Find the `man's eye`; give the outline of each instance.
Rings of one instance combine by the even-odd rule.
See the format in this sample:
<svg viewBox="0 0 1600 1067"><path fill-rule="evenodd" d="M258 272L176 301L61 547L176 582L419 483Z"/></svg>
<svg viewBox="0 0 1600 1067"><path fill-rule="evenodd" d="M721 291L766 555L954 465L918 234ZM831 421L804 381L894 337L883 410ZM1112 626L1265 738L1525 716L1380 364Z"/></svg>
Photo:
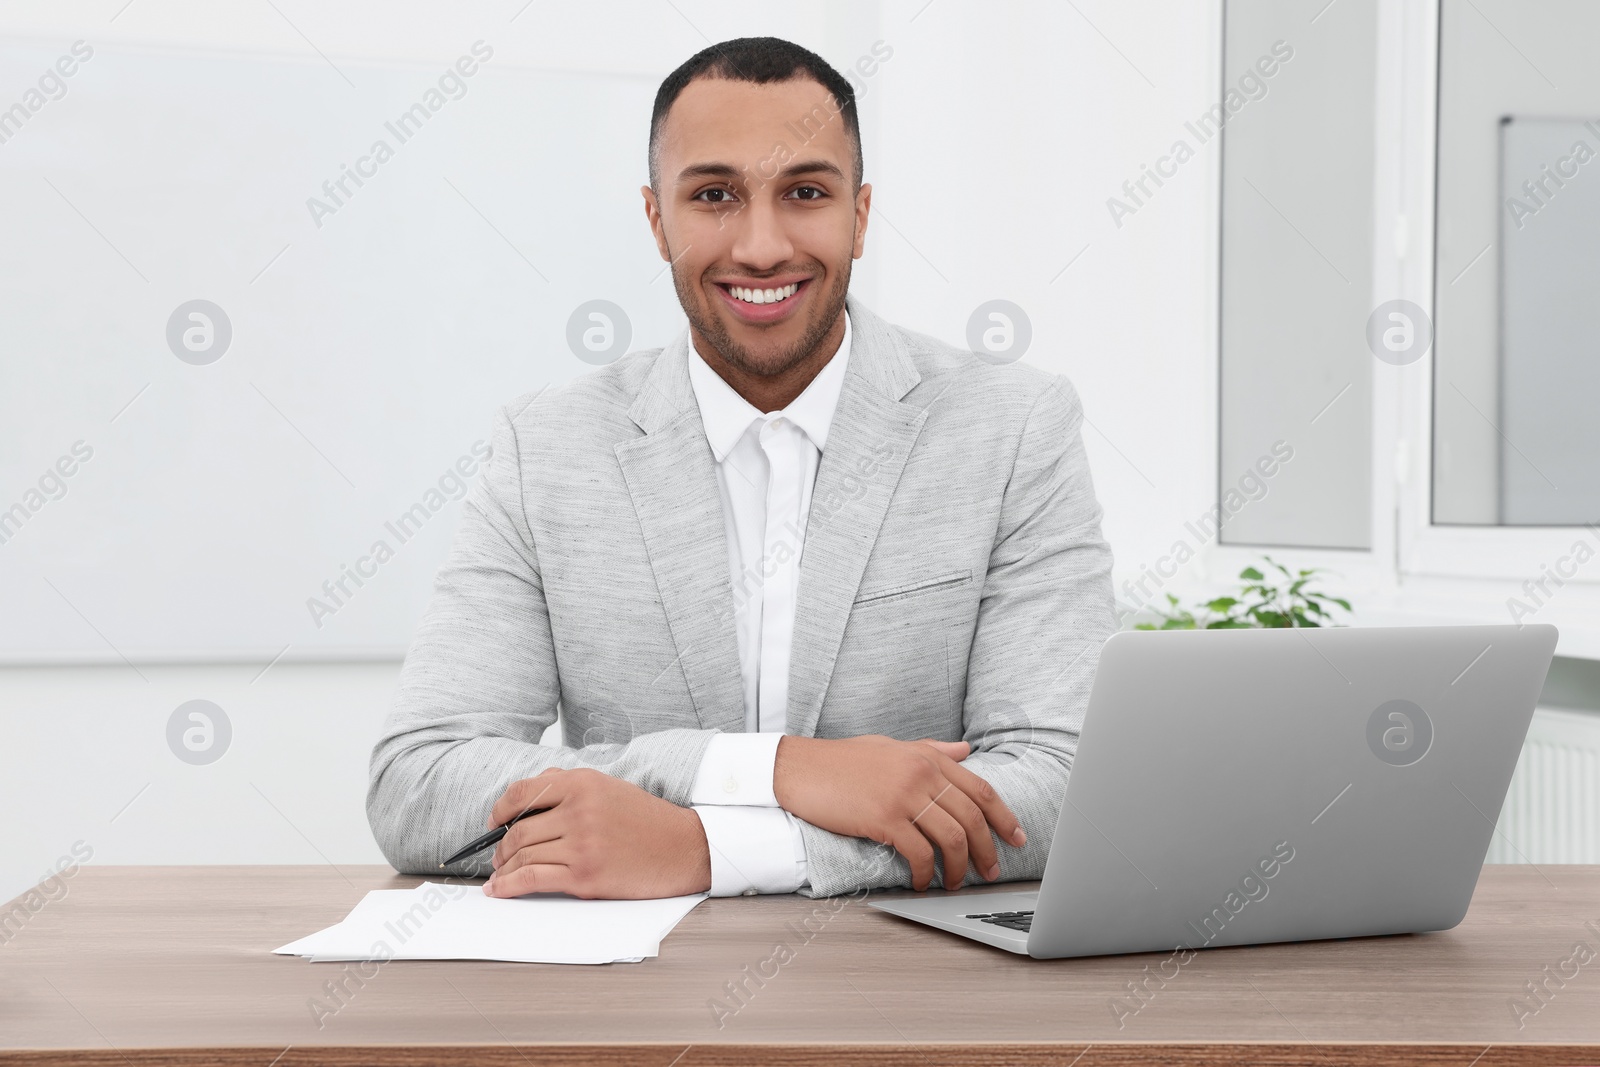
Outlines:
<svg viewBox="0 0 1600 1067"><path fill-rule="evenodd" d="M794 191L799 199L819 199L826 196L826 192L815 186L803 186L798 188ZM806 197L797 195L810 192L816 194L815 196Z"/></svg>
<svg viewBox="0 0 1600 1067"><path fill-rule="evenodd" d="M707 198L717 193L717 199L708 199L704 202L715 204L732 203L732 190L721 187L713 187L702 191L696 195L695 199Z"/></svg>

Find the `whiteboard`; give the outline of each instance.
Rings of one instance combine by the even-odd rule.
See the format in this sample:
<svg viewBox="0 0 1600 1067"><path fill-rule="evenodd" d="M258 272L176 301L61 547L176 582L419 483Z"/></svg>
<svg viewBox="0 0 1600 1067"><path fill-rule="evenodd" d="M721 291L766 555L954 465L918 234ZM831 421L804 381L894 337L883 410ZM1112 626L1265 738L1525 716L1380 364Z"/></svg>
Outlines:
<svg viewBox="0 0 1600 1067"><path fill-rule="evenodd" d="M344 76L318 59L96 46L92 57L0 146L0 191L8 208L0 261L0 510L0 537L0 660L22 662L399 656L412 636L460 517L461 470L478 471L496 407L529 390L594 370L567 348L567 319L581 303L605 298L627 311L635 348L666 344L684 322L642 212L646 140L656 77L515 69L486 58L400 141L387 126L439 87L446 66L339 62ZM186 362L168 342L169 318L195 299L220 307L232 329L228 347L215 362ZM19 99L71 44L0 39L0 108ZM386 138L392 149L329 215L306 204ZM393 553L330 614L311 605L381 540ZM392 524L411 512L403 541Z"/></svg>
<svg viewBox="0 0 1600 1067"><path fill-rule="evenodd" d="M1500 523L1508 525L1572 525L1600 521L1600 320L1600 252L1600 119L1507 117L1501 124L1500 191L1501 318L1499 432ZM1522 186L1535 182L1534 197Z"/></svg>

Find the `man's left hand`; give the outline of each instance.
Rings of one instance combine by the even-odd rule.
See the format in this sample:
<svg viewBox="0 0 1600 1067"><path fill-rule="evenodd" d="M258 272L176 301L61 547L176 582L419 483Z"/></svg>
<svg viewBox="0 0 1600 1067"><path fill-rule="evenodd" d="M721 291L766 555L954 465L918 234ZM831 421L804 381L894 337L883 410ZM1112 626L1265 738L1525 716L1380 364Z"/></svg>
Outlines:
<svg viewBox="0 0 1600 1067"><path fill-rule="evenodd" d="M593 768L549 769L534 777L513 782L494 805L488 826L499 826L529 808L550 808L514 823L495 849L492 861L495 871L483 889L490 896L513 897L535 892L559 892L582 898L635 899L670 897L709 891L711 883L709 850L698 814Z"/></svg>

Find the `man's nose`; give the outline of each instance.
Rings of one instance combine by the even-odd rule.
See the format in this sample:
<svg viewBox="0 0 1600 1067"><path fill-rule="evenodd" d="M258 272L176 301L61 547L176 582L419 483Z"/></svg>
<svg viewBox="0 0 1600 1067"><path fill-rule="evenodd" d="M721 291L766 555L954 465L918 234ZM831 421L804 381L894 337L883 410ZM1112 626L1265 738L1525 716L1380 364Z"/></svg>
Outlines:
<svg viewBox="0 0 1600 1067"><path fill-rule="evenodd" d="M737 227L732 253L736 261L754 270L767 270L790 260L793 255L793 245L786 231L781 213L777 206L759 197L752 200L730 225Z"/></svg>

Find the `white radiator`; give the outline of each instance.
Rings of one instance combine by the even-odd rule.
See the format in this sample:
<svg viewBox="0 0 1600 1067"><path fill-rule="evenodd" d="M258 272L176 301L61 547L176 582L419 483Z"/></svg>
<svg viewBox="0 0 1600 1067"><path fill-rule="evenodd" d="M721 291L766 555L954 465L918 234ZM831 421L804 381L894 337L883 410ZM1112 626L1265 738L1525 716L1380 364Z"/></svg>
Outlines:
<svg viewBox="0 0 1600 1067"><path fill-rule="evenodd" d="M1490 863L1600 863L1600 714L1540 708L1535 713L1485 862Z"/></svg>

